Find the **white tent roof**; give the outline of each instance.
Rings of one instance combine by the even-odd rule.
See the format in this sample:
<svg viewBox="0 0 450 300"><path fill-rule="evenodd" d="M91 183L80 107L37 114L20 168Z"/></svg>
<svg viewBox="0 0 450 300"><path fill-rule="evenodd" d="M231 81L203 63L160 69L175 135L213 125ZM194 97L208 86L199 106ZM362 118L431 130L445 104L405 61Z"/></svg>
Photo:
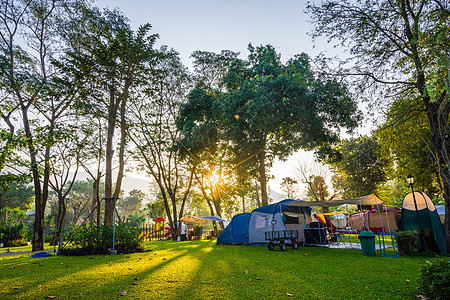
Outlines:
<svg viewBox="0 0 450 300"><path fill-rule="evenodd" d="M417 205L417 210L421 210L427 208L427 206L430 211L435 211L435 207L429 196L424 193L416 192L414 192L414 197L413 197L412 193L407 194L403 200L402 209L415 210L414 198L415 198L415 201Z"/></svg>
<svg viewBox="0 0 450 300"><path fill-rule="evenodd" d="M322 207L331 207L345 204L358 205L374 205L381 204L384 202L375 195L376 194L371 194L354 199L345 199L326 201L301 202L297 201L285 202L284 204L293 206L306 207L311 207L315 206Z"/></svg>

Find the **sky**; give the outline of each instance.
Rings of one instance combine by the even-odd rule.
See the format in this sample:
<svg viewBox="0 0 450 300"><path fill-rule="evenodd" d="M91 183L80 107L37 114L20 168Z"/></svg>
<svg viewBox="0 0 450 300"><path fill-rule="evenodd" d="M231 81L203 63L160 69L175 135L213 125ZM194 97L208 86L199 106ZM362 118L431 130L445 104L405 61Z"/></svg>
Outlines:
<svg viewBox="0 0 450 300"><path fill-rule="evenodd" d="M313 57L323 52L326 56L345 56L344 51L334 48L324 39L313 41L308 34L313 26L308 22L309 18L304 12L307 1L299 0L220 0L102 0L95 3L97 7L102 8L106 7L113 8L118 7L130 20L132 27L136 29L140 24L151 23L153 33L159 33L159 39L156 46L168 45L179 53L185 65L191 68L190 54L197 50L219 52L226 49L241 53L241 58L246 58L248 54L247 47L250 42L255 46L260 45L271 44L281 55L283 61L290 59L295 55L304 52ZM279 183L285 177L296 178L295 170L299 163L309 162L313 161L313 154L304 151L300 151L291 156L286 162L276 161L271 171L273 178L269 182L269 188L281 194ZM304 185L299 192L304 192Z"/></svg>

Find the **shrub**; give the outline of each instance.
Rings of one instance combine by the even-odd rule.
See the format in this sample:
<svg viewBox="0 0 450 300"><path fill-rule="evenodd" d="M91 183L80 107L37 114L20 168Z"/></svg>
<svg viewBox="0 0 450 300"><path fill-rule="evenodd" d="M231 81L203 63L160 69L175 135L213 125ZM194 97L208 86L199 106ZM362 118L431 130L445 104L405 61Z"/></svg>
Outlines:
<svg viewBox="0 0 450 300"><path fill-rule="evenodd" d="M418 235L416 232L410 231L406 231L404 232L398 232L397 235L397 240L399 249L403 255L412 255L416 254L419 250L419 240Z"/></svg>
<svg viewBox="0 0 450 300"><path fill-rule="evenodd" d="M44 237L44 241L45 243L49 243L52 239L53 236L51 235L45 235Z"/></svg>
<svg viewBox="0 0 450 300"><path fill-rule="evenodd" d="M73 255L84 255L96 253L100 254L109 253L109 250L112 249L113 235L113 229L111 225L102 225L98 226L95 224L84 224L76 228L68 235L68 239L76 250L70 249L63 249L60 254ZM115 232L114 248L117 249L118 253L127 253L143 251L142 241L139 238L140 230L132 226L128 223L121 223L116 225Z"/></svg>
<svg viewBox="0 0 450 300"><path fill-rule="evenodd" d="M420 276L418 280L419 287L418 288L420 292L431 299L448 299L448 295L450 294L450 257L443 257L431 261L427 261L427 264L421 268L420 272Z"/></svg>
<svg viewBox="0 0 450 300"><path fill-rule="evenodd" d="M26 238L25 240L26 234L26 230L24 229L24 225L25 224L21 223L16 225L12 225L0 226L0 234L1 238L0 242L4 243L4 247L14 247L27 245Z"/></svg>

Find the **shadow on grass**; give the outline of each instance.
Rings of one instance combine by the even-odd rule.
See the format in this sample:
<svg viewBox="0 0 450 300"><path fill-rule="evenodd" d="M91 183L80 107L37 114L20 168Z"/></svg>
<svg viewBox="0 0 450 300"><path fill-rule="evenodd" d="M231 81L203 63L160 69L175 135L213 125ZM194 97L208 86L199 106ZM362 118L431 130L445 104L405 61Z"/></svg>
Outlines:
<svg viewBox="0 0 450 300"><path fill-rule="evenodd" d="M212 240L202 241L174 242L170 241L148 243L149 252L111 256L63 257L54 257L36 260L21 256L0 260L0 271L2 275L0 293L6 299L14 298L31 299L52 295L62 299L118 299L121 292L126 292L130 299L274 299L290 297L305 299L336 299L340 298L393 299L410 298L414 297L413 283L416 279L414 275L423 262L423 258L402 258L394 259L375 257L363 257L360 251L354 250L302 247L295 251L290 248L286 251L269 251L267 247L249 246L216 246Z"/></svg>

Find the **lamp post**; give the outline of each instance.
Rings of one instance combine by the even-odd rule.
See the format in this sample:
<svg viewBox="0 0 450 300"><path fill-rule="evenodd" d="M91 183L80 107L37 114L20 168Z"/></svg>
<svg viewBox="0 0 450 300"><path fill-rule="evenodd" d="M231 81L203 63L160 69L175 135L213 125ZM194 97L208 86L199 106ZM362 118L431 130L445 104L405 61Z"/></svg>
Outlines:
<svg viewBox="0 0 450 300"><path fill-rule="evenodd" d="M417 204L413 187L414 182L414 178L412 175L408 175L406 178L408 184L410 185L413 197L414 204L416 212L416 214L419 230L419 238L423 247L427 253L429 251L428 248L427 243L424 236L423 231L421 224L419 215L418 210Z"/></svg>

